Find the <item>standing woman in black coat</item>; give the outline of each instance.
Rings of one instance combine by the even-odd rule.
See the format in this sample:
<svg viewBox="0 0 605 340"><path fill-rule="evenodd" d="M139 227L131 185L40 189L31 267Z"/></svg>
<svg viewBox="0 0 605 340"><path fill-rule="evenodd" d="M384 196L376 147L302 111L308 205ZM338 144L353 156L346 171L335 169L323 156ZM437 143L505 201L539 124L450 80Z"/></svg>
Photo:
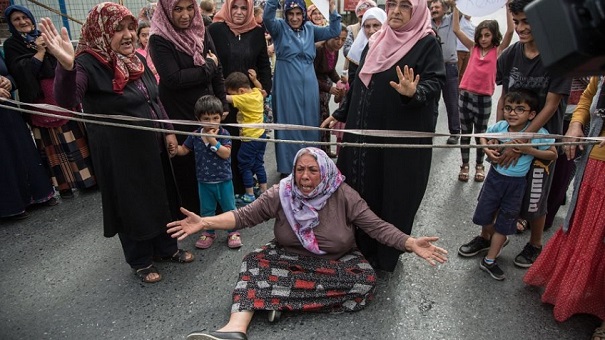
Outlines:
<svg viewBox="0 0 605 340"><path fill-rule="evenodd" d="M424 0L389 0L386 4L387 18L380 31L373 34L368 43L367 54L362 55L357 74L342 108L338 110L321 125L324 126L335 119L346 123L346 129L364 129L433 132L433 112L436 98L445 80L445 70L440 47L431 28L429 11ZM346 177L346 183L355 189L378 216L410 235L414 218L424 196L430 172L432 153L431 148L379 148L343 147L339 154L337 165ZM399 250L379 243L359 229L356 235L357 245L375 269L393 271L401 254ZM385 138L345 133L343 142L432 145L432 138Z"/></svg>
<svg viewBox="0 0 605 340"><path fill-rule="evenodd" d="M31 12L25 7L17 5L7 7L4 12L11 35L4 43L4 50L9 71L15 79L19 92L19 100L26 103L40 103L56 105L53 90L53 83L55 75L56 58L46 49L44 40L36 28L36 22ZM57 187L62 198L73 198L72 188L84 189L96 186L84 125L78 122L61 118L49 117L33 114L30 118L30 123L41 157L47 164L53 184ZM62 114L57 112L49 112L56 114ZM74 107L80 103L75 103Z"/></svg>
<svg viewBox="0 0 605 340"><path fill-rule="evenodd" d="M97 124L88 124L93 160L96 167L102 196L104 233L105 237L119 236L126 261L144 283L154 283L162 278L154 266L153 261L169 261L187 263L194 260L194 255L178 248L177 242L166 236L164 225L178 215L178 196L169 157L177 142L174 134ZM66 107L72 106L74 102L82 102L85 112L108 115L120 115L151 120L168 119L159 100L155 77L139 55L135 54L137 21L126 7L105 1L91 9L82 28L80 40L75 52L64 27L59 35L49 18L42 19L41 29L50 49L57 58L59 64L54 85L57 102ZM143 121L133 125L155 128L172 129L172 125Z"/></svg>
<svg viewBox="0 0 605 340"><path fill-rule="evenodd" d="M226 0L221 9L214 17L214 23L210 25L208 29L216 47L216 53L221 64L224 78L233 72L241 72L248 75L248 69L254 69L265 91L270 94L272 83L271 67L266 47L265 30L255 22L253 0ZM244 195L245 190L238 166L237 155L242 141L233 139L232 144L232 155L231 162L235 195ZM230 105L229 115L225 118L224 123L236 123L237 109ZM239 128L225 127L232 136L239 136Z"/></svg>
<svg viewBox="0 0 605 340"><path fill-rule="evenodd" d="M216 49L212 40L203 23L199 7L194 0L160 0L152 18L151 35L149 42L149 53L160 77L159 88L160 99L166 109L168 115L171 119L197 121L194 116L194 105L199 98L204 95L214 95L222 101L224 116L228 113L229 108L227 103L222 72L216 56ZM191 153L186 156L173 158L172 162L183 207L193 211L199 211L200 207L194 155ZM175 125L176 130L193 132L195 127L188 125ZM176 135L180 145L185 141L187 135Z"/></svg>

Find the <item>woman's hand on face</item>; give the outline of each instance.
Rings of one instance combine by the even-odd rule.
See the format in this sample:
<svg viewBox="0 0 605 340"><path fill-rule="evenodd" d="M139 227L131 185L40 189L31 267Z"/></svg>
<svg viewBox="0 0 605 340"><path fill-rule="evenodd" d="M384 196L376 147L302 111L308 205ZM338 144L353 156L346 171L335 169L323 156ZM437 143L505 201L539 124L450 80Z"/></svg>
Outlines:
<svg viewBox="0 0 605 340"><path fill-rule="evenodd" d="M209 50L207 55L206 58L209 59L214 60L212 61L216 64L214 65L218 65L218 59L216 55L212 53L213 52Z"/></svg>
<svg viewBox="0 0 605 340"><path fill-rule="evenodd" d="M196 214L187 210L181 206L180 211L187 217L181 220L172 222L167 224L167 233L171 235L172 238L176 238L180 241L184 239L190 235L195 233L203 229L202 218Z"/></svg>
<svg viewBox="0 0 605 340"><path fill-rule="evenodd" d="M413 97L416 92L417 85L419 82L420 76L418 75L414 76L414 71L405 64L403 73L398 65L396 68L397 74L399 81L398 83L393 81L390 82L390 85L399 93L404 96L409 97Z"/></svg>
<svg viewBox="0 0 605 340"><path fill-rule="evenodd" d="M60 36L50 18L42 18L40 24L40 30L45 42L46 50L54 56L61 65L61 66L67 70L73 70L74 66L75 55L73 46L69 38L66 28L62 26Z"/></svg>
<svg viewBox="0 0 605 340"><path fill-rule="evenodd" d="M407 251L414 252L418 256L424 259L428 262L433 266L435 266L436 262L443 263L447 261L447 257L446 256L448 252L444 249L431 244L439 239L438 237L421 237L417 238L409 237L406 241L405 247Z"/></svg>

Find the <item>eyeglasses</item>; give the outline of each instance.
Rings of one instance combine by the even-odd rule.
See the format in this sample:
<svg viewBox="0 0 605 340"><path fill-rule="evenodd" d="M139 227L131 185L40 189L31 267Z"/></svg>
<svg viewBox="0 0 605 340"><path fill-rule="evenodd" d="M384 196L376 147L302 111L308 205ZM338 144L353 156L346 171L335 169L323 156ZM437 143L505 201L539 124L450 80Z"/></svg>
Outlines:
<svg viewBox="0 0 605 340"><path fill-rule="evenodd" d="M373 28L378 30L379 29L381 28L382 24L376 23L374 24L365 24L362 26L366 29L370 29Z"/></svg>
<svg viewBox="0 0 605 340"><path fill-rule="evenodd" d="M404 0L398 3L397 1L387 1L386 4L387 9L393 9L397 7L402 11L410 11L412 10L412 6L410 2Z"/></svg>
<svg viewBox="0 0 605 340"><path fill-rule="evenodd" d="M513 108L513 107L509 105L505 105L503 108L503 110L505 113L509 113L513 111L516 113L514 114L522 114L526 112L531 111L531 109L527 109L523 106L517 106Z"/></svg>

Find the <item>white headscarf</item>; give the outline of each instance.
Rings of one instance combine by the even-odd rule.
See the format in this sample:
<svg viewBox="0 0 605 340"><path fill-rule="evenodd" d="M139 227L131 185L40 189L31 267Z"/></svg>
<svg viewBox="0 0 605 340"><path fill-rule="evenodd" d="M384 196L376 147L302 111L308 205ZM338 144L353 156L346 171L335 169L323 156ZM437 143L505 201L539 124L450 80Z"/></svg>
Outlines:
<svg viewBox="0 0 605 340"><path fill-rule="evenodd" d="M361 29L359 33L353 43L351 47L347 56L349 60L357 65L359 65L362 53L368 42L368 38L365 33L363 26L366 20L371 19L377 19L382 25L386 21L387 15L385 11L377 7L373 7L366 11L362 18L361 25Z"/></svg>

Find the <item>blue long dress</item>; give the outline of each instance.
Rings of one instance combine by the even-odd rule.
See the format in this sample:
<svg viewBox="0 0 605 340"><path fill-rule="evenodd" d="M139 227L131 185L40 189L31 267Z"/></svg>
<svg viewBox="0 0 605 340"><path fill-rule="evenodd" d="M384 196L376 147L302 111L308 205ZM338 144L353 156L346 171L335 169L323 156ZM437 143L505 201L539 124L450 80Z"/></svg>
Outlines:
<svg viewBox="0 0 605 340"><path fill-rule="evenodd" d="M273 100L273 111L276 123L283 124L294 124L315 127L319 127L319 91L313 63L315 56L315 42L330 39L339 35L341 30L341 16L335 11L330 14L330 25L326 27L317 27L306 21L300 30L294 31L285 20L275 18L279 0L269 0L266 4L263 18L265 26L271 35L274 42L276 57L272 96ZM276 143L277 172L290 175L294 158L298 150L306 144L295 144ZM275 139L309 141L319 141L320 137L319 131L275 130Z"/></svg>

